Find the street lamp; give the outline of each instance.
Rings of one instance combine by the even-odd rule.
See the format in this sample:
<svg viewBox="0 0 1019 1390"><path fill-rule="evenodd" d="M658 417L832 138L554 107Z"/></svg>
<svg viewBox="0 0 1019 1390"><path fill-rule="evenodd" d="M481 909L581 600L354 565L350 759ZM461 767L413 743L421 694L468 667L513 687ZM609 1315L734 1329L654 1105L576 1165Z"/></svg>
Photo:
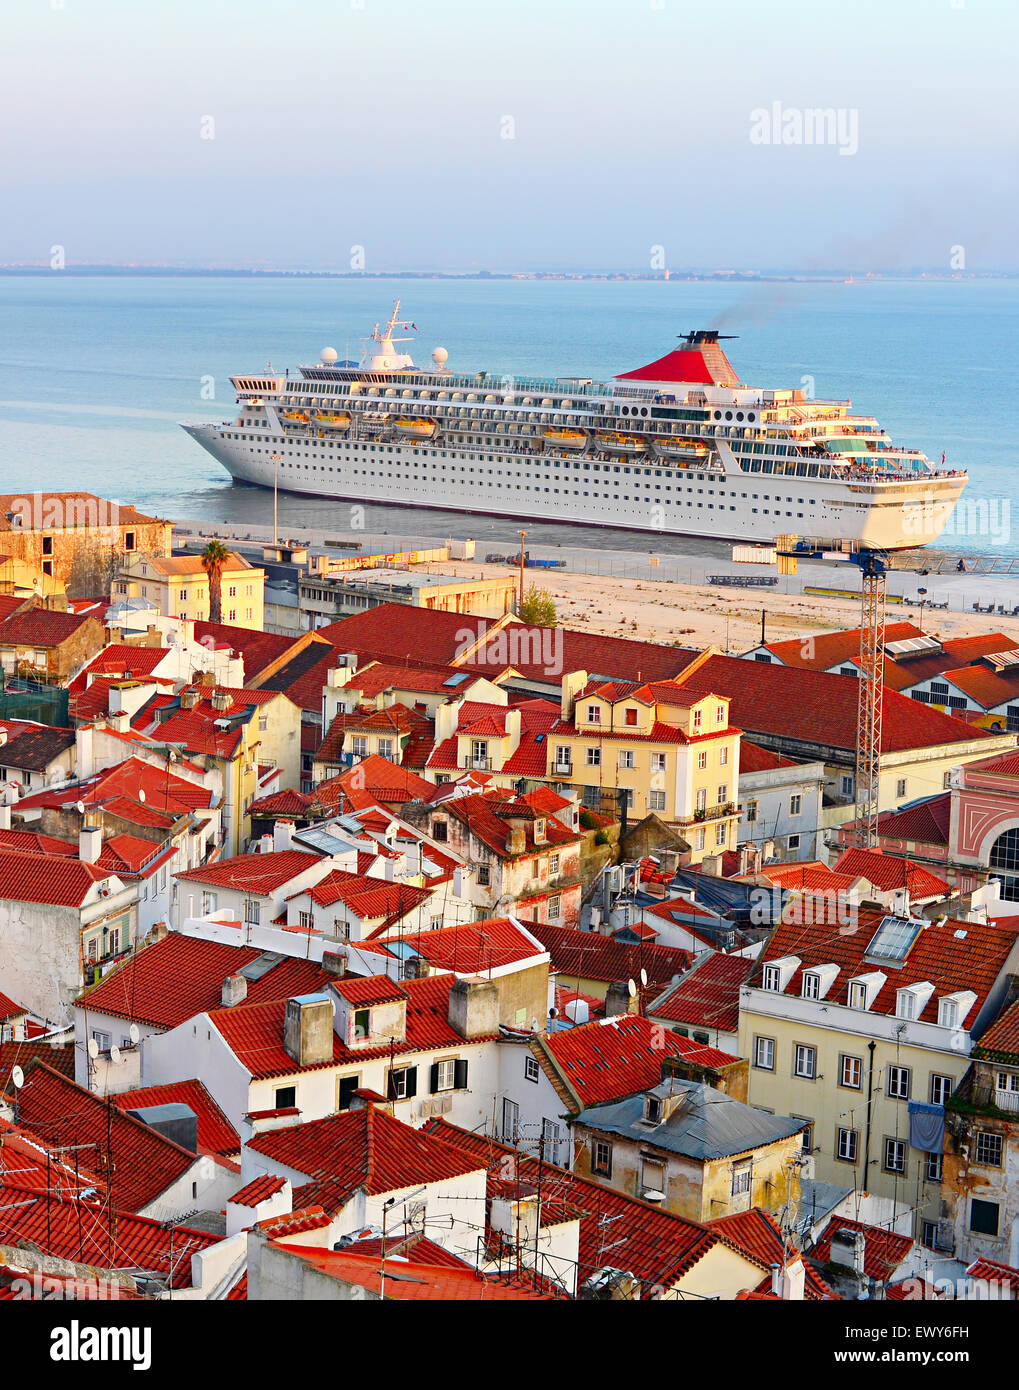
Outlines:
<svg viewBox="0 0 1019 1390"><path fill-rule="evenodd" d="M517 530L520 537L520 570L519 585L518 616L521 610L524 598L524 577L526 556L525 549L525 542L529 531L523 530Z"/></svg>
<svg viewBox="0 0 1019 1390"><path fill-rule="evenodd" d="M920 601L919 626L922 634L923 610L928 590L924 587L920 587L917 591Z"/></svg>
<svg viewBox="0 0 1019 1390"><path fill-rule="evenodd" d="M284 460L282 455L277 454L272 456L272 460L274 464L274 499L273 516L274 514L273 540L274 548L278 549L279 545L278 530L278 472L279 464Z"/></svg>

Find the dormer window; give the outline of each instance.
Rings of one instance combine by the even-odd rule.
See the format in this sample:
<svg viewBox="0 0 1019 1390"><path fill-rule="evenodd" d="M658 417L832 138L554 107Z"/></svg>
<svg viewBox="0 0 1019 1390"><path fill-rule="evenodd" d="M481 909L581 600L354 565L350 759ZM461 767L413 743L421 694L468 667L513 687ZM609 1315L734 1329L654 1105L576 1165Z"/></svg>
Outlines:
<svg viewBox="0 0 1019 1390"><path fill-rule="evenodd" d="M645 1121L651 1124L657 1125L661 1123L663 1112L663 1103L660 1097L652 1095L648 1095L645 1100L644 1115Z"/></svg>
<svg viewBox="0 0 1019 1390"><path fill-rule="evenodd" d="M587 722L590 724L599 724L601 721L601 708L597 705L591 704L587 706Z"/></svg>
<svg viewBox="0 0 1019 1390"><path fill-rule="evenodd" d="M777 966L769 965L764 967L763 978L763 987L766 991L773 992L781 992L781 972Z"/></svg>
<svg viewBox="0 0 1019 1390"><path fill-rule="evenodd" d="M976 994L970 990L961 990L945 996L939 1000L938 1013L938 1024L945 1028L954 1029L962 1027L976 1000Z"/></svg>
<svg viewBox="0 0 1019 1390"><path fill-rule="evenodd" d="M638 709L629 707L624 710L624 721L627 726L636 726L638 721Z"/></svg>
<svg viewBox="0 0 1019 1390"><path fill-rule="evenodd" d="M820 998L820 976L815 972L804 972L802 978L801 993L803 998L816 1000Z"/></svg>
<svg viewBox="0 0 1019 1390"><path fill-rule="evenodd" d="M719 726L723 726L726 721L726 709L724 705L719 704L716 709L716 722Z"/></svg>
<svg viewBox="0 0 1019 1390"><path fill-rule="evenodd" d="M897 992L896 1003L896 1016L903 1019L912 1020L916 1018L916 997L910 989L902 989Z"/></svg>
<svg viewBox="0 0 1019 1390"><path fill-rule="evenodd" d="M862 983L854 981L850 983L849 990L849 1007L855 1009L866 1010L867 1006L867 991L866 986Z"/></svg>
<svg viewBox="0 0 1019 1390"><path fill-rule="evenodd" d="M939 1012L938 1021L940 1026L955 1029L958 1025L958 1003L953 999L942 999L939 1003Z"/></svg>
<svg viewBox="0 0 1019 1390"><path fill-rule="evenodd" d="M692 711L692 726L694 730L699 730L702 725L702 712L699 708Z"/></svg>
<svg viewBox="0 0 1019 1390"><path fill-rule="evenodd" d="M762 972L762 989L768 992L782 993L788 986L801 962L799 957L789 955L764 964Z"/></svg>
<svg viewBox="0 0 1019 1390"><path fill-rule="evenodd" d="M865 1011L870 1009L886 981L887 977L883 972L875 971L860 976L849 982L847 1001L850 1008Z"/></svg>

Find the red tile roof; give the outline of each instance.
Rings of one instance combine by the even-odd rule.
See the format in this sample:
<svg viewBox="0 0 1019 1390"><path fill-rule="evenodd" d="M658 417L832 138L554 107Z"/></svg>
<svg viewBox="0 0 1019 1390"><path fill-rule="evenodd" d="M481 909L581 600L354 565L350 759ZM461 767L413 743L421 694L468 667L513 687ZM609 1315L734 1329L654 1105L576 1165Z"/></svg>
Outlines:
<svg viewBox="0 0 1019 1390"><path fill-rule="evenodd" d="M552 969L562 974L564 983L580 978L611 982L632 978L637 979L642 968L646 970L650 987L660 990L671 981L673 976L685 972L694 958L689 951L655 944L624 945L595 933L538 922L527 922L527 930L539 940L550 953Z"/></svg>
<svg viewBox="0 0 1019 1390"><path fill-rule="evenodd" d="M855 1221L843 1216L835 1216L829 1223L816 1244L810 1252L811 1259L819 1263L828 1263L831 1258L831 1238L839 1230L860 1231L865 1235L864 1272L868 1277L883 1283L887 1282L912 1249L913 1241L909 1235L900 1235L886 1229Z"/></svg>
<svg viewBox="0 0 1019 1390"><path fill-rule="evenodd" d="M51 788L24 798L19 803L19 809L59 809L81 800L91 807L116 806L118 813L134 824L160 823L171 824L177 819L199 809L208 809L212 804L214 794L210 789L185 779L158 766L133 756L87 779L57 788Z"/></svg>
<svg viewBox="0 0 1019 1390"><path fill-rule="evenodd" d="M798 742L855 750L859 678L799 669L718 655L711 657L682 682L686 688L730 696L730 720L751 736L766 735ZM882 752L895 752L979 740L988 734L885 687L882 697Z"/></svg>
<svg viewBox="0 0 1019 1390"><path fill-rule="evenodd" d="M350 1003L363 1007L390 1002L398 1002L406 999L406 992L397 984L384 975L377 975L368 977L342 977L334 981L333 986L334 990Z"/></svg>
<svg viewBox="0 0 1019 1390"><path fill-rule="evenodd" d="M75 1064L73 1040L62 1045L56 1045L43 1038L33 1038L25 1041L0 1043L0 1095L12 1093L11 1072L16 1065L26 1071L33 1060L38 1058L70 1079L74 1080Z"/></svg>
<svg viewBox="0 0 1019 1390"><path fill-rule="evenodd" d="M538 960L546 955L545 948L531 938L526 925L509 918L496 918L423 931L402 933L400 938L433 968L447 970L463 975L481 973L508 965Z"/></svg>
<svg viewBox="0 0 1019 1390"><path fill-rule="evenodd" d="M433 790L433 785L409 768L372 754L347 771L337 776L334 782L346 794L354 811L375 803L398 807L406 802L425 799ZM322 782L315 790L320 795L326 783Z"/></svg>
<svg viewBox="0 0 1019 1390"><path fill-rule="evenodd" d="M511 790L499 788L453 798L443 804L443 809L463 823L475 837L503 858L511 857L508 847L511 830L508 818L512 816L524 822L524 847L515 857L531 856L540 851L578 843L582 837L580 832L570 831L553 818L545 818L545 840L538 842L535 838L535 823L540 818L531 805L515 796Z"/></svg>
<svg viewBox="0 0 1019 1390"><path fill-rule="evenodd" d="M231 1203L254 1208L282 1190L287 1180L281 1177L265 1174L257 1177L232 1195L229 1199Z"/></svg>
<svg viewBox="0 0 1019 1390"><path fill-rule="evenodd" d="M77 634L84 625L90 623L96 625L97 632L101 632L95 618L89 615L42 608L34 608L19 613L15 613L0 622L0 646L16 646L29 645L41 648L57 647Z"/></svg>
<svg viewBox="0 0 1019 1390"><path fill-rule="evenodd" d="M288 636L204 621L196 621L194 625L195 640L207 645L206 639L211 639L216 647L232 649L243 658L245 682L251 683L267 668L284 657L300 640Z"/></svg>
<svg viewBox="0 0 1019 1390"><path fill-rule="evenodd" d="M45 772L64 754L75 747L75 735L73 730L46 726L39 726L9 737L7 742L0 746L0 764L9 769Z"/></svg>
<svg viewBox="0 0 1019 1390"><path fill-rule="evenodd" d="M480 1273L463 1262L457 1261L459 1268L440 1266L430 1261L426 1263L401 1255L398 1261L389 1256L384 1264L381 1255L361 1253L359 1245L337 1251L311 1246L303 1247L287 1243L285 1248L325 1274L354 1287L366 1289L376 1294L384 1291L386 1300L405 1301L542 1301L564 1296L545 1281L537 1288L522 1276L512 1278Z"/></svg>
<svg viewBox="0 0 1019 1390"><path fill-rule="evenodd" d="M24 852L0 851L0 899L44 904L50 906L81 907L97 883L110 877L109 871L71 858Z"/></svg>
<svg viewBox="0 0 1019 1390"><path fill-rule="evenodd" d="M630 1272L643 1283L645 1296L652 1297L654 1286L672 1286L715 1246L730 1243L711 1229L582 1177L573 1172L543 1162L541 1172L546 1193L553 1182L566 1218L580 1219L578 1285L582 1284L607 1263ZM464 1150L488 1168L488 1196L515 1196L519 1183L535 1184L539 1176L539 1164L529 1155L484 1136L467 1132L440 1119L429 1122L426 1131ZM607 1256L607 1244L614 1247Z"/></svg>
<svg viewBox="0 0 1019 1390"><path fill-rule="evenodd" d="M685 1058L697 1065L710 1068L727 1066L739 1060L731 1054L692 1042L639 1015L623 1014L558 1031L536 1040L541 1049L550 1057L577 1097L582 1108L609 1102L647 1090L661 1082L663 1057L669 1055Z"/></svg>
<svg viewBox="0 0 1019 1390"><path fill-rule="evenodd" d="M947 846L950 826L951 792L947 791L895 811L886 811L879 816L878 827L879 836L918 843Z"/></svg>
<svg viewBox="0 0 1019 1390"><path fill-rule="evenodd" d="M765 648L786 666L823 672L835 665L857 659L860 655L861 629L854 628L812 634L807 637L800 637L768 642ZM887 623L885 633L886 643L925 636L922 630L910 621Z"/></svg>
<svg viewBox="0 0 1019 1390"><path fill-rule="evenodd" d="M259 948L204 940L170 932L164 939L135 952L120 966L81 995L78 1006L162 1029L171 1029L201 1013L220 1006L224 980L264 954ZM285 957L258 978L248 982L247 1004L285 998L314 990L333 977L314 962Z"/></svg>
<svg viewBox="0 0 1019 1390"><path fill-rule="evenodd" d="M20 1018L26 1014L27 1010L13 1001L10 997L0 991L0 1022L6 1022L15 1018Z"/></svg>
<svg viewBox="0 0 1019 1390"><path fill-rule="evenodd" d="M787 767L797 766L795 762L772 751L761 747L744 737L740 742L739 755L739 771L742 776Z"/></svg>
<svg viewBox="0 0 1019 1390"><path fill-rule="evenodd" d="M206 1155L230 1157L239 1153L241 1145L239 1135L200 1080L190 1079L118 1093L112 1096L113 1103L121 1110L133 1110L168 1104L182 1104L189 1107L196 1115L198 1152Z"/></svg>
<svg viewBox="0 0 1019 1390"><path fill-rule="evenodd" d="M431 896L431 890L405 883L377 878L342 870L332 870L312 888L301 890L301 895L306 893L317 905L325 907L341 902L360 919L374 921L381 919L387 924L400 919Z"/></svg>
<svg viewBox="0 0 1019 1390"><path fill-rule="evenodd" d="M998 1060L1019 1056L1019 998L1003 1010L981 1037L979 1046L974 1049L974 1057Z"/></svg>
<svg viewBox="0 0 1019 1390"><path fill-rule="evenodd" d="M98 1172L104 1168L108 1141L115 1160L111 1180L111 1200L114 1211L136 1212L151 1203L186 1174L197 1157L144 1123L116 1108L109 1112L106 1101L36 1059L27 1071L25 1084L18 1092L19 1124L48 1144L97 1145L92 1167Z"/></svg>
<svg viewBox="0 0 1019 1390"><path fill-rule="evenodd" d="M321 856L296 850L283 850L265 853L244 854L221 860L175 875L178 880L236 889L260 895L267 895L279 889L306 870L321 862Z"/></svg>
<svg viewBox="0 0 1019 1390"><path fill-rule="evenodd" d="M734 1033L738 1029L740 991L753 971L755 962L753 958L714 952L686 975L678 984L648 1006L651 1017Z"/></svg>
<svg viewBox="0 0 1019 1390"><path fill-rule="evenodd" d="M998 673L982 665L973 665L943 672L942 678L971 698L985 710L992 709L999 705L1015 700L1019 693L1019 675L1012 667Z"/></svg>
<svg viewBox="0 0 1019 1390"><path fill-rule="evenodd" d="M1008 1287L1011 1291L1014 1297L1019 1297L1019 1269L984 1257L975 1260L966 1270L966 1274L971 1278L993 1282Z"/></svg>
<svg viewBox="0 0 1019 1390"><path fill-rule="evenodd" d="M72 694L84 693L89 687L91 680L98 676L107 676L119 679L133 679L150 675L169 653L169 649L161 646L139 646L123 644L110 644L95 656L74 678L67 687Z"/></svg>
<svg viewBox="0 0 1019 1390"><path fill-rule="evenodd" d="M951 885L922 866L879 850L879 849L847 848L839 857L832 872L863 878L884 892L905 887L913 900L944 897L951 892Z"/></svg>
<svg viewBox="0 0 1019 1390"><path fill-rule="evenodd" d="M264 1157L307 1176L309 1182L295 1189L295 1205L317 1204L334 1215L359 1188L373 1196L413 1188L425 1183L449 1181L484 1168L483 1162L421 1129L414 1129L372 1105L310 1122L253 1136L248 1147Z"/></svg>
<svg viewBox="0 0 1019 1390"><path fill-rule="evenodd" d="M0 851L6 850L23 853L42 854L58 857L76 858L78 854L78 844L36 832L0 829Z"/></svg>
<svg viewBox="0 0 1019 1390"><path fill-rule="evenodd" d="M771 1215L759 1208L752 1208L747 1211L717 1218L707 1223L709 1228L724 1235L728 1241L765 1267L798 1257L799 1252L784 1241L780 1227ZM805 1298L810 1299L833 1300L836 1296L816 1271L805 1260ZM770 1274L757 1291L770 1291Z"/></svg>
<svg viewBox="0 0 1019 1390"><path fill-rule="evenodd" d="M334 1032L332 1059L301 1068L282 1045L286 999L275 999L269 1002L209 1010L209 1019L239 1062L253 1076L262 1079L331 1067L338 1063L351 1064L360 1060L426 1051L442 1047L461 1048L488 1040L481 1038L465 1040L448 1023L449 994L456 977L445 975L419 980L404 980L399 987L407 996L405 1041L392 1043L388 1040L375 1047L360 1046L350 1050Z"/></svg>
<svg viewBox="0 0 1019 1390"><path fill-rule="evenodd" d="M895 1015L897 989L925 981L934 985L934 990L916 1021L937 1022L939 999L946 994L970 989L977 998L959 1026L972 1025L1017 942L1016 932L993 925L949 919L926 923L900 967L888 968L875 958L865 959L868 947L884 917L882 910L859 909L854 924L839 929L828 923L793 921L779 923L767 940L750 981L751 988L759 986L762 964L791 954L801 960L785 989L787 995L800 995L803 970L822 964L838 964L839 974L826 995L827 1003L847 1005L849 979L871 971L880 971L888 977L870 1006L873 1013Z"/></svg>

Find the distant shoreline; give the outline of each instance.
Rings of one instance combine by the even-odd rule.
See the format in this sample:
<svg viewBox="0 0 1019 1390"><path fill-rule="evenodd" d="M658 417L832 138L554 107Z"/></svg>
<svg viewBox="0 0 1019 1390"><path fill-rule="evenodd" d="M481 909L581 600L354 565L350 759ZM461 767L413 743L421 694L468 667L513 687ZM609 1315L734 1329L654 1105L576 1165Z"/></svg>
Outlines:
<svg viewBox="0 0 1019 1390"><path fill-rule="evenodd" d="M153 266L73 265L54 270L46 265L0 265L0 278L177 278L389 280L424 280L524 282L547 281L773 284L873 283L879 281L944 283L948 282L1011 281L1019 278L1019 271L946 272L936 270L851 272L834 270L810 274L787 271L700 271L668 272L604 271L380 271L376 272L286 269L194 268Z"/></svg>

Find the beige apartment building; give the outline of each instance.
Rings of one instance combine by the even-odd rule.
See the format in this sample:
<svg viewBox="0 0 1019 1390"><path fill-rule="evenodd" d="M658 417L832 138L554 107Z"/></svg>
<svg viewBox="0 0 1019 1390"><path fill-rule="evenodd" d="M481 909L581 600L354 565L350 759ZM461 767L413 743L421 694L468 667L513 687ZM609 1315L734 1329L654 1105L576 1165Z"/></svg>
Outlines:
<svg viewBox="0 0 1019 1390"><path fill-rule="evenodd" d="M114 598L141 598L155 605L162 616L201 621L210 620L210 595L209 578L198 555L147 557L120 571L113 590ZM264 619L264 571L251 565L243 556L231 551L221 575L221 622L262 631Z"/></svg>

